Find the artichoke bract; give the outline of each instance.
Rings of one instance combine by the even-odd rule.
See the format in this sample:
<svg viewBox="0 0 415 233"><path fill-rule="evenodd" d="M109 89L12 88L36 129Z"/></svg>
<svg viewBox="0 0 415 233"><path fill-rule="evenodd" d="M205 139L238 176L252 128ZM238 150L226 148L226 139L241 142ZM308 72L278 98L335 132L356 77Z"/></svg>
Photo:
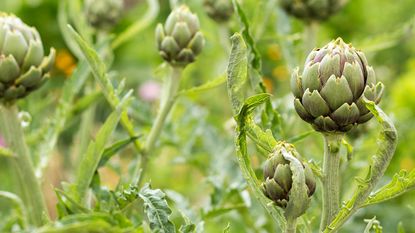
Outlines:
<svg viewBox="0 0 415 233"><path fill-rule="evenodd" d="M344 6L347 1L345 0L281 0L280 3L281 6L287 13L292 15L297 18L307 21L318 21L327 19L338 11Z"/></svg>
<svg viewBox="0 0 415 233"><path fill-rule="evenodd" d="M105 29L103 30L109 29L118 23L118 22L121 17L124 6L123 0L85 0L85 12L88 23L92 26L98 29Z"/></svg>
<svg viewBox="0 0 415 233"><path fill-rule="evenodd" d="M48 73L54 64L55 50L51 48L49 56L44 56L43 44L38 32L35 28L28 26L15 16L0 12L0 102L11 102L27 95L41 86L48 77Z"/></svg>
<svg viewBox="0 0 415 233"><path fill-rule="evenodd" d="M162 58L173 66L179 67L183 67L195 61L197 55L201 52L205 42L204 37L200 29L199 21L197 16L189 11L188 7L183 5L183 6L177 8L171 12L166 21L164 27L162 24L158 24L156 31L156 39L159 51Z"/></svg>
<svg viewBox="0 0 415 233"><path fill-rule="evenodd" d="M292 188L293 184L293 173L292 168L290 165L291 161L287 160L282 154L281 150L276 150L278 151L273 152L266 161L263 170L264 180L265 180L262 184L262 190L265 196L272 200L276 205L282 208L286 208L290 199L290 192ZM304 171L305 180L305 184L307 188L307 196L310 197L314 194L316 187L316 183L315 178L311 170L307 164L302 163Z"/></svg>
<svg viewBox="0 0 415 233"><path fill-rule="evenodd" d="M233 8L232 1L230 0L204 0L204 5L207 15L212 19L219 23L227 22L231 17L233 14Z"/></svg>
<svg viewBox="0 0 415 233"><path fill-rule="evenodd" d="M342 39L338 38L337 40L331 42L321 49L316 49L311 52L306 60L302 75L299 75L298 70L294 71L291 80L291 88L295 97L294 106L299 116L305 121L311 124L317 131L324 132L346 132L353 128L353 126L366 122L373 116L365 106L363 99L365 96L368 100L373 101L377 104L380 100L383 93L383 85L380 83L376 83L375 71L369 66L365 56L361 51L355 49L352 45L344 43Z"/></svg>

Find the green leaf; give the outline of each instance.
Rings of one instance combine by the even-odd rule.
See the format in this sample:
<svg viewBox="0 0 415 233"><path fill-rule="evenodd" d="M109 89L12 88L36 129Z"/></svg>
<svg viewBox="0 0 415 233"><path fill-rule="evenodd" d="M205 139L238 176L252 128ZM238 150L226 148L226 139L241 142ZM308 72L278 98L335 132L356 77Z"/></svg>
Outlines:
<svg viewBox="0 0 415 233"><path fill-rule="evenodd" d="M238 204L230 206L224 207L215 208L210 210L203 214L203 219L206 220L208 219L217 217L227 213L234 210L238 210L241 209L246 208L246 206L243 202L242 204Z"/></svg>
<svg viewBox="0 0 415 233"><path fill-rule="evenodd" d="M362 206L365 206L375 204L392 199L402 194L415 188L415 169L409 173L402 169L399 173L395 174L391 182L385 185L378 190L373 194L370 195Z"/></svg>
<svg viewBox="0 0 415 233"><path fill-rule="evenodd" d="M228 222L227 226L224 228L223 233L229 233L230 231L230 223Z"/></svg>
<svg viewBox="0 0 415 233"><path fill-rule="evenodd" d="M130 98L129 98L132 92L129 92L123 99L117 107L115 111L108 117L104 124L97 133L95 141L92 141L89 145L87 151L85 155L82 159L80 163L76 178L76 182L78 194L79 201L83 202L87 191L90 185L95 172L98 168L98 165L104 152L106 143L115 129L120 119L122 111L126 106L129 102Z"/></svg>
<svg viewBox="0 0 415 233"><path fill-rule="evenodd" d="M250 52L252 55L251 60L250 58L250 63L255 70L259 73L261 73L261 66L262 68L261 60L261 56L259 51L256 47L254 39L250 31L250 25L246 16L243 10L239 4L236 0L233 0L233 4L238 17L242 27L241 32L241 33L249 48Z"/></svg>
<svg viewBox="0 0 415 233"><path fill-rule="evenodd" d="M197 94L214 88L218 87L227 81L226 76L227 75L222 75L218 77L199 86L194 87L189 89L180 91L178 94L179 95L188 95Z"/></svg>
<svg viewBox="0 0 415 233"><path fill-rule="evenodd" d="M21 220L23 229L27 229L28 225L28 215L27 210L22 200L16 194L4 191L0 191L0 198L4 198L7 199L15 204L15 208L17 215L16 217Z"/></svg>
<svg viewBox="0 0 415 233"><path fill-rule="evenodd" d="M231 37L232 42L232 46L227 73L227 85L229 98L230 98L234 115L236 115L240 112L244 102L245 98L245 91L247 80L247 71L248 67L247 54L247 47L240 34L236 33Z"/></svg>
<svg viewBox="0 0 415 233"><path fill-rule="evenodd" d="M191 222L190 219L183 215L182 215L185 221L186 222L182 225L181 226L179 230L180 233L191 233L195 232L196 228L196 225Z"/></svg>
<svg viewBox="0 0 415 233"><path fill-rule="evenodd" d="M375 52L386 49L390 48L397 45L409 37L413 34L413 29L415 25L415 16L405 23L399 26L396 30L392 31L385 32L371 37L367 37L365 40L354 43L356 48L360 48L362 51L369 52Z"/></svg>
<svg viewBox="0 0 415 233"><path fill-rule="evenodd" d="M282 147L281 152L283 156L286 160L290 162L290 168L292 172L292 186L289 195L289 200L286 208L284 213L287 220L290 219L295 219L304 214L308 207L311 199L307 195L308 190L305 179L304 168L301 162L294 156L292 151L288 151Z"/></svg>
<svg viewBox="0 0 415 233"><path fill-rule="evenodd" d="M365 105L375 117L383 129L378 137L378 145L376 153L372 158L372 162L367 174L364 178L359 178L358 187L351 199L346 202L335 217L334 219L324 231L324 233L335 231L341 227L351 215L357 211L364 203L383 175L389 164L395 152L397 141L397 131L392 121L375 103L364 98Z"/></svg>
<svg viewBox="0 0 415 233"><path fill-rule="evenodd" d="M109 159L118 152L124 148L139 137L138 136L136 137L129 138L122 140L121 140L106 148L103 153L101 157L101 159L98 165L98 168L104 166Z"/></svg>
<svg viewBox="0 0 415 233"><path fill-rule="evenodd" d="M95 91L93 92L88 94L79 99L72 107L71 112L74 115L76 115L82 112L87 109L92 105L98 102L102 96L102 92L100 91Z"/></svg>
<svg viewBox="0 0 415 233"><path fill-rule="evenodd" d="M135 37L142 31L148 27L154 21L158 15L159 9L159 1L157 0L147 0L147 3L149 7L143 18L137 21L122 32L116 37L111 45L114 50L129 40Z"/></svg>
<svg viewBox="0 0 415 233"><path fill-rule="evenodd" d="M82 52L91 68L95 79L99 83L108 102L114 110L118 105L121 99L115 94L117 93L112 84L109 78L107 73L107 69L105 63L100 59L98 54L70 25L68 25L70 33L80 47ZM123 109L121 116L121 123L124 128L128 133L131 138L137 135L134 131L134 127L128 116L126 109ZM134 145L137 151L140 152L142 147L140 142L138 140L134 140Z"/></svg>
<svg viewBox="0 0 415 233"><path fill-rule="evenodd" d="M144 209L150 223L150 227L153 232L170 233L175 232L175 228L174 224L170 221L169 217L172 212L165 198L167 196L159 189L151 189L149 184L147 182L140 191L139 196L144 202Z"/></svg>

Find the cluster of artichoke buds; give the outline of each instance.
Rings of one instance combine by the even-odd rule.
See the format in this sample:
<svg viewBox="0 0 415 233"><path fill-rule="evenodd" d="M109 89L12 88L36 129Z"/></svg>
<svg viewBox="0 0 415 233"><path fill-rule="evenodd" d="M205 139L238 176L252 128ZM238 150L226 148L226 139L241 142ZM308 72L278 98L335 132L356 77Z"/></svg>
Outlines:
<svg viewBox="0 0 415 233"><path fill-rule="evenodd" d="M327 19L341 9L345 4L348 0L281 0L280 3L281 7L288 13L300 19L307 21L318 21Z"/></svg>
<svg viewBox="0 0 415 233"><path fill-rule="evenodd" d="M87 20L90 25L98 29L109 29L116 25L121 17L124 6L124 0L85 0L84 8Z"/></svg>
<svg viewBox="0 0 415 233"><path fill-rule="evenodd" d="M231 0L204 0L204 5L207 15L212 19L219 23L227 22L232 16L233 14L233 5Z"/></svg>
<svg viewBox="0 0 415 233"><path fill-rule="evenodd" d="M17 99L25 96L42 85L48 76L48 73L54 64L55 54L55 50L52 48L49 55L45 57L42 42L38 32L35 28L28 26L15 16L0 12L0 102L12 102Z"/></svg>
<svg viewBox="0 0 415 233"><path fill-rule="evenodd" d="M366 122L372 118L373 116L366 107L363 100L364 97L379 104L383 91L383 85L380 83L376 84L376 79L374 69L368 65L365 55L360 51L355 49L352 45L344 43L342 39L338 38L337 40L331 42L321 49L316 49L311 52L306 60L304 70L301 76L298 74L298 70L294 72L291 81L291 88L295 97L294 104L296 111L303 120L311 124L317 131L324 132L346 132L353 128L353 126Z"/></svg>
<svg viewBox="0 0 415 233"><path fill-rule="evenodd" d="M199 20L196 15L191 13L187 6L182 6L177 8L171 12L166 21L164 26L160 23L156 29L156 36L159 52L163 59L173 66L179 67L183 67L195 61L196 57L201 51L205 42L204 37L200 30Z"/></svg>
<svg viewBox="0 0 415 233"><path fill-rule="evenodd" d="M300 215L305 212L306 208L308 208L308 204L309 198L314 194L316 187L316 182L312 171L307 164L302 163L298 159L298 154L292 145L284 143L278 145L274 152L269 157L266 161L263 169L264 179L265 180L262 184L262 190L265 196L272 200L276 205L284 209L288 206L290 201L299 202L305 202L301 205L297 202L295 206L303 206L302 210L297 210L299 216ZM298 187L299 181L301 186L305 184L306 193L294 194L292 190L294 186L295 181L297 186L296 192L301 191ZM304 200L294 199L302 195Z"/></svg>

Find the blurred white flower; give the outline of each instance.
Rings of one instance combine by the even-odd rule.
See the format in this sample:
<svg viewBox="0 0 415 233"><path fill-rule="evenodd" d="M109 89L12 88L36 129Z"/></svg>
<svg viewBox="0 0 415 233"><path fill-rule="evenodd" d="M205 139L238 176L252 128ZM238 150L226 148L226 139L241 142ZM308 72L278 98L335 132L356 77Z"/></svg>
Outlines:
<svg viewBox="0 0 415 233"><path fill-rule="evenodd" d="M147 102L153 102L159 99L160 99L161 91L161 84L155 81L151 80L143 83L139 88L138 94L141 99Z"/></svg>

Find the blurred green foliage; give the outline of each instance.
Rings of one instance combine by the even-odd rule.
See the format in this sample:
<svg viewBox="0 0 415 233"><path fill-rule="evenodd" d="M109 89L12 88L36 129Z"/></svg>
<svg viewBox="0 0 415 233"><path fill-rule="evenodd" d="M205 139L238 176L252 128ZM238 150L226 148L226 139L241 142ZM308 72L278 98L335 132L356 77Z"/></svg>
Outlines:
<svg viewBox="0 0 415 233"><path fill-rule="evenodd" d="M233 141L234 123L225 85L213 89L180 97L163 132L146 179L151 181L152 186L164 190L173 213L170 220L178 226L185 222L183 215L196 225L196 230L207 232L220 232L227 228L229 232L276 232L276 225L249 192L243 179L236 160ZM399 169L411 170L415 168L415 80L415 35L412 30L415 23L414 0L350 0L343 10L319 26L316 46L320 46L337 37L341 37L366 53L380 80L385 84L387 90L380 106L393 118L399 133L399 144L394 158L381 184L386 184ZM292 44L291 55L296 66L301 66L304 59L303 34L304 25L301 21L287 17L277 6L275 1L244 0L240 1L251 27L251 32L261 55L263 80L268 91L272 94L273 106L281 115L283 124L281 136L286 140L294 138L311 130L294 112L289 88L290 66L287 62L287 43ZM15 14L28 24L38 29L46 48L53 46L58 50L58 58L50 81L36 93L19 103L21 109L33 116L30 126L26 128L28 144L36 148L36 143L42 136L62 93L62 87L79 61L66 45L57 22L59 0L1 0L0 11L10 12ZM160 0L160 12L155 22L113 52L114 58L111 70L114 86L126 77L126 86L134 90L135 99L129 109L136 131L146 135L153 122L158 103L145 101L138 94L139 86L150 80L162 82L167 72L157 51L154 36L154 29L157 22L163 22L170 11L169 0ZM227 24L217 24L206 15L201 0L183 0L199 17L207 43L202 53L194 64L185 69L181 88L185 89L205 83L222 75L226 70L230 47L229 36L240 30L241 26L236 16ZM75 169L79 162L80 137L78 133L85 108L81 108L79 113L73 115L68 121L55 149L47 171L48 177L43 183L51 212L55 216L56 197L50 187L61 187L61 181L73 181ZM363 232L366 224L362 219L372 219L374 215L382 225L384 232L396 232L399 224L407 232L415 232L415 197L413 192L393 200L361 210L340 232ZM375 140L378 133L376 122L372 121L349 133L347 140L354 148L352 159L342 158L343 188L353 184L354 177L363 174L373 151L377 146ZM120 183L125 183L123 176L135 162L135 150L129 146L110 159L107 165L99 170L101 174L101 184L115 190ZM322 138L316 133L311 133L306 137L294 143L302 157L321 165L323 155ZM134 22L142 17L147 8L145 1L137 0L130 8L126 9L124 17L111 34L117 35ZM96 110L89 138L93 136L112 110L101 94L94 99ZM309 229L314 232L318 229L319 219L320 209L321 195L318 186L306 222L299 222L300 229ZM249 150L254 168L261 178L261 166L267 154L251 145ZM13 180L0 165L1 188L13 186ZM0 198L0 217L9 216L9 204ZM111 138L115 140L125 139L126 134L119 126ZM343 200L349 198L354 189L345 188ZM81 99L88 91L84 88L75 100ZM281 28L281 24L287 25L287 29ZM0 223L0 227L6 225L5 221Z"/></svg>

